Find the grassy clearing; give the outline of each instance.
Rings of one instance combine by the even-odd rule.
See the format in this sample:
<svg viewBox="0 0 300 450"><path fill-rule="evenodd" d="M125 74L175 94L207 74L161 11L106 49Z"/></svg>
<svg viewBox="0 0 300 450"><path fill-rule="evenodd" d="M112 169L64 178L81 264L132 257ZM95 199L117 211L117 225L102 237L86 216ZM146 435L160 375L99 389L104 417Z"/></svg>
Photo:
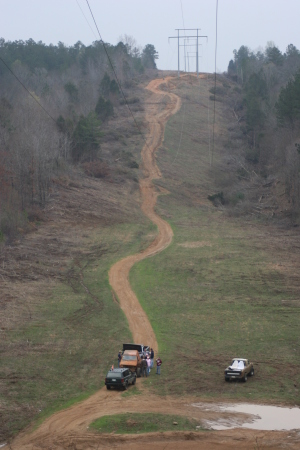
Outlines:
<svg viewBox="0 0 300 450"><path fill-rule="evenodd" d="M6 408L0 412L1 432L4 437L14 434L27 425L29 420L39 416L38 423L55 411L65 408L78 401L82 400L103 386L105 374L112 363L117 364L117 355L121 342L131 340L127 321L117 302L113 298L108 279L108 270L113 263L129 254L137 252L148 243L148 234L153 233L153 227L147 220L133 225L128 223L97 228L85 239L80 243L82 256L69 262L64 270L65 282L53 283L51 291L46 297L44 292L39 302L31 304L31 319L25 320L21 328L10 330L7 334L10 345L2 352L0 364L1 392L1 402ZM100 248L95 257L85 256L96 247ZM20 407L16 412L16 401Z"/></svg>
<svg viewBox="0 0 300 450"><path fill-rule="evenodd" d="M214 172L210 172L208 146L204 136L207 117L196 103L186 102L186 106L170 120L166 130L164 147L157 157L164 177L159 182L171 192L169 196L160 196L156 210L169 221L174 231L174 240L169 248L153 258L145 260L133 267L130 276L131 284L148 316L158 339L160 355L163 361L161 377L149 377L145 382L161 394L193 394L234 399L283 401L300 404L299 388L300 384L299 309L299 286L292 275L276 270L276 262L289 258L289 249L284 246L277 246L265 226L230 219L206 200L213 187ZM233 356L250 358L255 364L255 376L246 383L225 383L223 372ZM180 91L183 97L198 98L201 103L206 104L203 85L201 90L181 84ZM218 130L227 125L222 112L222 104L217 104L217 110ZM219 139L216 145L215 163L217 166L223 144ZM178 149L179 137L182 122L184 124L181 145Z"/></svg>
<svg viewBox="0 0 300 450"><path fill-rule="evenodd" d="M91 423L90 428L102 433L131 434L138 434L152 432L181 431L203 431L203 429L196 420L180 416L174 415L153 414L147 413L144 414L132 413L123 414L108 416L104 416Z"/></svg>

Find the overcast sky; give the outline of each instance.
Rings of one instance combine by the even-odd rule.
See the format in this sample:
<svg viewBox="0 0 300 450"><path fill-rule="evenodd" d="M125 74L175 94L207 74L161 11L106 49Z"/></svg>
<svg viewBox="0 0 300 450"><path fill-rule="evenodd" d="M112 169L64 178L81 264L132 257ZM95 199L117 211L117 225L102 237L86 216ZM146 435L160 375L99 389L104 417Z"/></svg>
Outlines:
<svg viewBox="0 0 300 450"><path fill-rule="evenodd" d="M177 35L176 28L200 28L199 34L208 36L208 44L205 39L199 39L199 57L199 70L213 72L216 28L216 0L88 0L104 41L116 45L120 36L126 34L134 37L139 45L143 47L149 43L154 45L159 54L158 69L177 69L177 39L171 39L168 43L168 37ZM273 41L283 53L288 44L292 43L300 50L299 18L300 14L300 0L219 0L218 19L217 71L226 71L233 50L245 45L256 51L260 46L264 49L268 41ZM87 46L99 38L85 0L0 0L0 36L7 40L26 40L31 38L37 41L41 40L47 44L56 44L61 41L70 46L79 40ZM194 40L190 39L189 61L190 71L195 70L195 49ZM183 46L181 49L181 69L184 69ZM186 67L188 70L188 62L186 58Z"/></svg>

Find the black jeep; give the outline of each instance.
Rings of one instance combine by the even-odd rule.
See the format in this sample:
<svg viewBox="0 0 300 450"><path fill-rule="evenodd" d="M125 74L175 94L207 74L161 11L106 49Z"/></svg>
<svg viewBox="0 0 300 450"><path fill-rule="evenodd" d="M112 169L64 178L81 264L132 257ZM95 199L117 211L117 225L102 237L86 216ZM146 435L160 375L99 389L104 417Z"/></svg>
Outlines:
<svg viewBox="0 0 300 450"><path fill-rule="evenodd" d="M135 385L136 381L136 374L135 372L131 372L128 368L115 368L117 369L110 370L107 374L105 381L106 388L109 390L112 387L121 387L126 390L127 389L129 384Z"/></svg>

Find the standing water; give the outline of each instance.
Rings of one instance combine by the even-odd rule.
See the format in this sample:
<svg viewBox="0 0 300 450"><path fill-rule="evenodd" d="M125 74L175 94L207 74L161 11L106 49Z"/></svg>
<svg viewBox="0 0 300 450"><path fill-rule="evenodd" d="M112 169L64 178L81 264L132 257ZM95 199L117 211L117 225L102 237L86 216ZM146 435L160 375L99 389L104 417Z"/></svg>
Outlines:
<svg viewBox="0 0 300 450"><path fill-rule="evenodd" d="M223 430L240 427L259 430L272 430L276 431L285 430L300 430L300 408L292 407L291 408L253 404L219 404L215 406L209 404L200 403L191 405L205 410L246 414L246 417L239 416L238 421L237 418L223 417L214 421L206 421L207 425L214 430Z"/></svg>

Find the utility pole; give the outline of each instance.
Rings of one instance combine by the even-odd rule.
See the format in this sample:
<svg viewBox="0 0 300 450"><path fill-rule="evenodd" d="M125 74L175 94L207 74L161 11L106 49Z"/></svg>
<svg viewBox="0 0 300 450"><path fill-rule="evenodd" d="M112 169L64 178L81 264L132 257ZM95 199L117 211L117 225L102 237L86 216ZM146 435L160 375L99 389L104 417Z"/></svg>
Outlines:
<svg viewBox="0 0 300 450"><path fill-rule="evenodd" d="M186 41L190 42L189 41L189 39L185 39L184 42L184 44L178 46L180 47L184 47L184 51L185 67L185 73L186 71L186 65L187 53L187 49L188 47L192 47L196 44L186 44Z"/></svg>
<svg viewBox="0 0 300 450"><path fill-rule="evenodd" d="M179 31L180 31L178 28L177 32L178 30L178 79L180 76L180 67L179 63L180 65L179 52Z"/></svg>
<svg viewBox="0 0 300 450"><path fill-rule="evenodd" d="M196 65L197 79L199 74L198 61L198 28L197 30L197 34L196 49Z"/></svg>
<svg viewBox="0 0 300 450"><path fill-rule="evenodd" d="M187 52L188 56L188 64L189 62L189 58L195 58L196 60L197 56L197 52ZM188 66L189 68L189 63ZM190 56L191 55L193 56Z"/></svg>
<svg viewBox="0 0 300 450"><path fill-rule="evenodd" d="M203 36L198 34L199 28L195 29L187 29L183 28L185 29L176 29L177 33L177 36L173 36L168 38L169 39L177 39L178 41L178 79L180 75L180 49L179 40L183 38L185 39L192 38L197 38L197 44L196 42L197 50L196 48L197 54L197 78L198 76L198 39L200 38L204 38L208 39L208 36ZM180 31L197 31L197 34L195 35L189 36L183 35L185 36L180 35Z"/></svg>

